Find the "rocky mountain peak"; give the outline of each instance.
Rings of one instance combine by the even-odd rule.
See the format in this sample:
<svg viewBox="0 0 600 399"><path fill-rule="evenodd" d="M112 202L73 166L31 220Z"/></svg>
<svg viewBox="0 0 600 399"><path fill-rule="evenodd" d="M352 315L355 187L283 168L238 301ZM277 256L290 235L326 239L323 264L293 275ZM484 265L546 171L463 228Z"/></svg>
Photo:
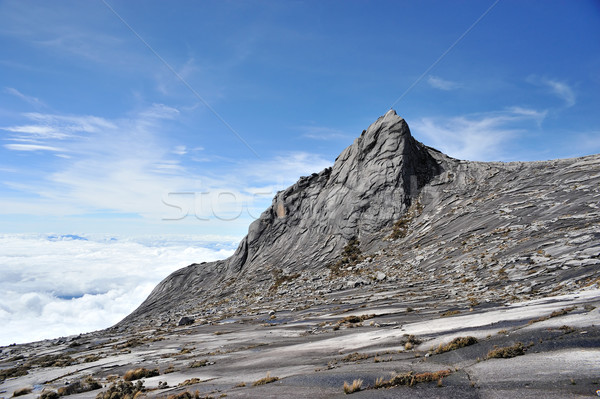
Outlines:
<svg viewBox="0 0 600 399"><path fill-rule="evenodd" d="M420 143L413 138L406 122L391 110L379 118L339 155L332 167L299 179L295 184L277 193L271 204L251 226L233 256L221 261L191 265L174 273L161 282L142 305L120 324L125 326L151 319L162 323L184 314L205 315L224 301L235 306L251 306L262 301L276 301L293 291L295 298L310 296L313 304L320 302L317 296L376 281L416 283L437 286L439 277L445 286L436 288L444 297L464 295L454 288L456 284L471 284L468 289L494 301L524 295L538 295L583 286L596 278L597 272L592 268L570 269L571 258L583 259L586 265L597 265L598 247L592 243L600 237L598 230L597 194L600 176L598 156L580 159L524 163L494 163L458 161ZM280 288L284 281L290 284Z"/></svg>
<svg viewBox="0 0 600 399"><path fill-rule="evenodd" d="M378 119L338 156L333 166L322 171L299 179L294 185L277 193L270 207L250 225L247 236L243 239L233 256L223 261L200 265L194 265L175 273L159 285L136 314L167 293L174 284L195 285L195 292L200 283L209 277L218 280L232 278L243 272L247 277L257 271L284 270L289 273L296 273L308 269L320 269L332 263L351 238L357 237L364 252L381 247L381 231L388 228L404 214L421 188L442 170L441 162L433 157L429 149L412 138L408 124L392 109Z"/></svg>

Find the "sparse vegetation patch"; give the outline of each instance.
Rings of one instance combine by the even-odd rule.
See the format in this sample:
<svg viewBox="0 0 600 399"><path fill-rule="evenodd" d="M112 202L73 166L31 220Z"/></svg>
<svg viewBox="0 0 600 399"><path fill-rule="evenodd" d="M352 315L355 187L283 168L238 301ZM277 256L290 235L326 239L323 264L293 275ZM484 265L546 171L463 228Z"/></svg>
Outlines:
<svg viewBox="0 0 600 399"><path fill-rule="evenodd" d="M511 346L496 348L489 351L486 358L488 359L493 358L510 358L522 355L524 355L525 348L521 342L517 342L517 343Z"/></svg>
<svg viewBox="0 0 600 399"><path fill-rule="evenodd" d="M356 265L364 259L362 252L359 247L360 243L356 237L354 237L349 240L347 244L344 248L342 252L341 257L337 262L330 266L330 268L333 274L340 275L343 268Z"/></svg>
<svg viewBox="0 0 600 399"><path fill-rule="evenodd" d="M444 346L441 342L438 348L432 353L439 354L458 349L464 347L472 345L478 342L477 338L470 336L465 337L458 337L454 339L449 343Z"/></svg>
<svg viewBox="0 0 600 399"><path fill-rule="evenodd" d="M279 377L275 377L270 376L270 373L267 373L266 377L263 378L256 381L252 384L252 386L256 386L263 385L274 382L279 380Z"/></svg>
<svg viewBox="0 0 600 399"><path fill-rule="evenodd" d="M32 392L32 388L30 387L26 387L15 390L13 393L13 397L16 397L26 395Z"/></svg>
<svg viewBox="0 0 600 399"><path fill-rule="evenodd" d="M450 310L445 312L440 315L442 317L446 317L462 313L458 310Z"/></svg>
<svg viewBox="0 0 600 399"><path fill-rule="evenodd" d="M59 388L57 393L61 396L66 396L79 393L87 392L95 390L102 388L102 385L91 376L85 377L85 379L73 382L66 386Z"/></svg>
<svg viewBox="0 0 600 399"><path fill-rule="evenodd" d="M368 359L370 356L368 354L355 352L350 354L349 354L342 358L341 360L345 362L357 362L361 360Z"/></svg>
<svg viewBox="0 0 600 399"><path fill-rule="evenodd" d="M345 381L344 382L343 389L345 393L345 394L349 394L360 391L362 387L363 380L359 379L355 379L352 384L350 384Z"/></svg>
<svg viewBox="0 0 600 399"><path fill-rule="evenodd" d="M127 371L123 377L124 381L129 381L138 380L142 378L147 378L157 376L160 374L158 369L152 369L152 370L144 368L137 368L139 369L134 369Z"/></svg>
<svg viewBox="0 0 600 399"><path fill-rule="evenodd" d="M576 306L570 306L572 307L563 308L563 309L552 312L550 315L531 320L527 324L532 324L550 319L551 318L562 316L576 309Z"/></svg>
<svg viewBox="0 0 600 399"><path fill-rule="evenodd" d="M407 372L408 373L397 374L387 381L382 378L377 379L373 388L375 389L390 388L403 385L408 386L412 386L419 383L438 381L438 385L441 384L441 380L451 374L451 370L440 370L440 371L415 374L411 371Z"/></svg>
<svg viewBox="0 0 600 399"><path fill-rule="evenodd" d="M3 381L8 378L23 376L28 374L29 366L24 365L22 366L18 366L6 369L1 369L0 372L0 381Z"/></svg>
<svg viewBox="0 0 600 399"><path fill-rule="evenodd" d="M119 382L112 384L107 391L102 392L97 395L95 399L136 399L142 396L145 389L141 381L137 381L136 385L127 381L119 381Z"/></svg>

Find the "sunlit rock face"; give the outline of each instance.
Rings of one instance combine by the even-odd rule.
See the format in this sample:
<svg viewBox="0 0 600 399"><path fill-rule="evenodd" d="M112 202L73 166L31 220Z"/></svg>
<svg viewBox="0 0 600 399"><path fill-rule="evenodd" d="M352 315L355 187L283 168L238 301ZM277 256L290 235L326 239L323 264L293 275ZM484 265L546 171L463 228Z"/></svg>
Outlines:
<svg viewBox="0 0 600 399"><path fill-rule="evenodd" d="M374 283L412 284L416 281L429 281L429 288L454 296L476 295L482 300L494 301L522 295L530 296L570 292L598 277L600 246L600 214L598 210L600 179L600 156L541 162L487 163L456 160L418 142L412 136L406 122L391 110L379 118L339 155L332 167L306 177L276 195L271 206L253 223L233 256L223 261L191 265L172 274L160 283L145 302L120 324L141 323L160 324L188 314L200 315L215 311L214 305L225 298L233 307L290 295L301 296L328 293L345 288ZM344 248L355 237L360 262L344 265L344 273L332 273L330 269L343 256Z"/></svg>

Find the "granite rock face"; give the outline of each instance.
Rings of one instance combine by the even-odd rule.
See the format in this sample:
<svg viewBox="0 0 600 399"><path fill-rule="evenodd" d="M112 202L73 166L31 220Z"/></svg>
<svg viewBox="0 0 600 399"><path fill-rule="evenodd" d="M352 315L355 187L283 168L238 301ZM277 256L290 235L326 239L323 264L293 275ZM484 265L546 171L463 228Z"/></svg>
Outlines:
<svg viewBox="0 0 600 399"><path fill-rule="evenodd" d="M600 157L594 156L579 159L524 163L487 163L456 160L418 142L413 138L405 121L390 110L375 122L341 153L332 167L302 178L294 185L276 195L271 206L253 223L233 256L223 261L191 265L172 274L159 284L146 301L119 325L126 326L130 323L156 323L180 316L191 310L201 317L225 299L236 307L288 295L304 296L343 289L371 284L409 284L407 277L419 275L420 281L431 279L433 285L443 275L450 291L453 281L490 296L482 299L495 300L506 295L529 294L551 290L563 282L573 288L598 274L599 237ZM357 250L368 262L352 263L341 273L329 270L354 236L361 242ZM550 282L554 283L548 290L542 289Z"/></svg>

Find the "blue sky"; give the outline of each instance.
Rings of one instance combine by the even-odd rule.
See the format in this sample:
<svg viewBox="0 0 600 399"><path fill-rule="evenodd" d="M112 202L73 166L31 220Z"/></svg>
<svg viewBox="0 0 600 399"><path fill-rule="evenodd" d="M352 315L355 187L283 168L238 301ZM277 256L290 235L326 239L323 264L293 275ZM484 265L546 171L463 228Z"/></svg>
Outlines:
<svg viewBox="0 0 600 399"><path fill-rule="evenodd" d="M313 1L105 1L0 1L0 233L210 234L242 237L252 219L268 206L275 192L294 182L299 176L322 170L372 122L392 106L407 120L416 138L457 158L477 160L538 160L600 153L600 3L596 1Z"/></svg>

